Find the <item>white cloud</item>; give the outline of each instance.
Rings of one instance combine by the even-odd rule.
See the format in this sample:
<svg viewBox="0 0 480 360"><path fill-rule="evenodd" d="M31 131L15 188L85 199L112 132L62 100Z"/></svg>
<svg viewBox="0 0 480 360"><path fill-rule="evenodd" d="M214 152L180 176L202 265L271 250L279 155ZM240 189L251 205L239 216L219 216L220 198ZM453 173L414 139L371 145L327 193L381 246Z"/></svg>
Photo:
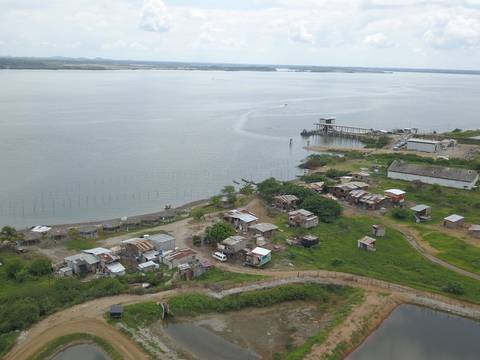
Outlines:
<svg viewBox="0 0 480 360"><path fill-rule="evenodd" d="M156 32L168 32L171 27L171 17L166 6L162 0L144 0L141 17L140 24L140 28L145 31Z"/></svg>
<svg viewBox="0 0 480 360"><path fill-rule="evenodd" d="M376 34L371 34L366 36L363 41L363 43L371 47L380 48L388 48L394 46L394 43L387 38L384 33L374 33Z"/></svg>
<svg viewBox="0 0 480 360"><path fill-rule="evenodd" d="M308 31L304 24L294 24L290 26L290 32L289 37L291 41L299 43L303 43L312 44L314 41L314 35Z"/></svg>
<svg viewBox="0 0 480 360"><path fill-rule="evenodd" d="M435 48L442 49L470 48L480 46L480 17L469 17L464 15L448 13L440 13L430 19L430 25L429 29L425 31L423 37L427 44Z"/></svg>

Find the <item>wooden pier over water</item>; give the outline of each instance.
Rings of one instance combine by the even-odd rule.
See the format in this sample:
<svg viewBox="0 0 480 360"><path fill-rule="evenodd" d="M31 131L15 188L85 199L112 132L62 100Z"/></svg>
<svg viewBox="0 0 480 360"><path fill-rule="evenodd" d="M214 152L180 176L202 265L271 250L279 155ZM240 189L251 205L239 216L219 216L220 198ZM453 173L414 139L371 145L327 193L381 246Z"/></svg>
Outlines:
<svg viewBox="0 0 480 360"><path fill-rule="evenodd" d="M380 131L373 129L342 125L335 124L335 118L322 118L319 122L314 124L316 129L312 130L302 130L301 135L307 137L316 135L335 136L356 138L367 137L376 137L381 135Z"/></svg>

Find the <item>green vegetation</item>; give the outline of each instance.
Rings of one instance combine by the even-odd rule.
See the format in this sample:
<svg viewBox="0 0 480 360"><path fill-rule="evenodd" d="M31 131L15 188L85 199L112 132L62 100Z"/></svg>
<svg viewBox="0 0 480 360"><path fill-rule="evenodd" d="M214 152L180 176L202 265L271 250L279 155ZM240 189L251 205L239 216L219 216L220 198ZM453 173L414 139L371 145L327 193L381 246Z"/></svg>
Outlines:
<svg viewBox="0 0 480 360"><path fill-rule="evenodd" d="M325 174L324 174L320 172L312 172L314 173L309 173L304 175L300 177L301 180L307 183L321 182L325 182L329 180L328 179Z"/></svg>
<svg viewBox="0 0 480 360"><path fill-rule="evenodd" d="M19 238L16 229L10 226L4 226L0 231L0 239L1 241L14 242Z"/></svg>
<svg viewBox="0 0 480 360"><path fill-rule="evenodd" d="M378 221L364 217L349 217L341 218L333 223L323 223L309 232L320 237L320 246L309 249L292 245L281 256L299 268L316 269L325 269L361 275L439 293L447 293L445 286L450 282L460 284L465 290L464 294L455 294L456 297L480 304L480 282L453 272L438 265L431 263L411 247L400 232L391 228L387 228L386 236L378 239L376 252L363 251L357 248L357 240L371 233L371 226ZM283 216L279 224L286 234L294 234L294 230L287 227L286 220Z"/></svg>
<svg viewBox="0 0 480 360"><path fill-rule="evenodd" d="M267 279L266 276L251 274L238 273L226 271L217 268L213 268L201 276L195 279L195 282L201 284L211 284L219 287L223 287L245 283L250 282L259 281Z"/></svg>
<svg viewBox="0 0 480 360"><path fill-rule="evenodd" d="M453 130L453 131L441 134L446 138L463 139L478 136L480 136L480 129L474 130L462 130L457 128Z"/></svg>
<svg viewBox="0 0 480 360"><path fill-rule="evenodd" d="M236 198L235 187L231 185L228 185L223 188L221 193L223 193L221 194L227 197L227 199L228 203L233 204L235 204Z"/></svg>
<svg viewBox="0 0 480 360"><path fill-rule="evenodd" d="M335 294L341 296L357 291L351 288L332 285L306 284L292 284L269 289L265 289L251 292L246 292L236 295L227 296L221 299L216 299L203 294L193 293L181 295L171 298L169 302L170 309L175 316L180 316L193 315L212 312L224 312L238 310L248 307L264 307L287 301L302 300L312 300L324 302L328 300L330 294Z"/></svg>
<svg viewBox="0 0 480 360"><path fill-rule="evenodd" d="M205 233L204 239L205 243L210 244L215 244L227 238L236 234L235 229L229 224L225 222L220 222L206 228Z"/></svg>
<svg viewBox="0 0 480 360"><path fill-rule="evenodd" d="M64 348L70 344L93 343L99 346L104 351L108 354L109 358L113 360L123 360L124 358L112 345L103 339L94 335L85 333L75 333L60 337L45 345L38 353L28 359L31 360L40 360L49 359Z"/></svg>
<svg viewBox="0 0 480 360"><path fill-rule="evenodd" d="M200 220L203 219L207 212L205 208L198 207L198 208L193 209L191 212L192 217L196 220Z"/></svg>
<svg viewBox="0 0 480 360"><path fill-rule="evenodd" d="M362 143L366 144L366 148L376 148L378 149L383 148L388 145L391 141L390 137L383 135L384 136L376 137L365 137L361 139Z"/></svg>
<svg viewBox="0 0 480 360"><path fill-rule="evenodd" d="M145 302L126 306L124 309L123 315L121 321L130 328L135 329L149 325L160 319L163 311L161 305L155 302Z"/></svg>
<svg viewBox="0 0 480 360"><path fill-rule="evenodd" d="M258 190L261 196L267 201L271 201L275 195L288 194L294 195L298 197L300 201L299 206L316 214L321 222L332 222L342 214L342 208L338 202L321 196L313 190L302 187L290 182L281 182L273 178L270 178L258 184Z"/></svg>
<svg viewBox="0 0 480 360"><path fill-rule="evenodd" d="M283 358L285 360L299 360L304 359L306 355L310 353L313 346L321 344L326 340L333 329L345 321L354 306L360 304L363 299L363 294L359 289L355 289L345 296L347 300L333 313L333 318L323 330L312 336L303 344L287 352Z"/></svg>
<svg viewBox="0 0 480 360"><path fill-rule="evenodd" d="M413 216L412 212L410 210L403 208L395 208L391 210L391 214L393 218L399 220L404 221L408 219L411 219Z"/></svg>
<svg viewBox="0 0 480 360"><path fill-rule="evenodd" d="M418 226L417 228L421 233L423 239L429 243L428 244L440 252L435 255L444 260L465 270L480 274L480 248L450 235L434 231Z"/></svg>

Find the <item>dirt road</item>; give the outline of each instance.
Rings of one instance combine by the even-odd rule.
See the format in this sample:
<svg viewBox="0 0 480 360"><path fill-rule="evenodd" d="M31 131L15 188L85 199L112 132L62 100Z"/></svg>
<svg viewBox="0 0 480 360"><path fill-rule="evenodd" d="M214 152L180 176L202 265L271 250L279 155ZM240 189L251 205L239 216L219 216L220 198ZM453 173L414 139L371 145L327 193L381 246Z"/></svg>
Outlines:
<svg viewBox="0 0 480 360"><path fill-rule="evenodd" d="M230 271L271 276L271 280L251 284L215 293L202 288L178 289L140 296L136 295L122 295L94 300L56 313L39 322L26 332L21 335L13 349L6 355L5 360L25 360L38 351L48 342L60 336L77 332L87 332L98 336L108 341L128 359L144 359L148 358L136 344L114 327L106 323L103 316L110 306L118 303L129 304L150 301L161 301L178 294L191 291L202 292L218 298L241 292L273 287L285 284L311 282L322 284L335 284L359 287L371 292L387 292L396 296L400 301L425 306L476 319L480 319L480 306L452 299L439 295L417 290L383 281L348 274L325 271L264 271L256 269L236 268L226 265L222 265Z"/></svg>

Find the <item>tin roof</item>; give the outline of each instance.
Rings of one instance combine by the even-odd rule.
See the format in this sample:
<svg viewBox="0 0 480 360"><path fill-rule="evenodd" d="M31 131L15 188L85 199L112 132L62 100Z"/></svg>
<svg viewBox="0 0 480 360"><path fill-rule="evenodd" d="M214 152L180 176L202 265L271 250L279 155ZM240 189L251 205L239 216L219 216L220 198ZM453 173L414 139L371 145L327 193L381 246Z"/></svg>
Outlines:
<svg viewBox="0 0 480 360"><path fill-rule="evenodd" d="M424 139L416 138L412 138L406 141L409 141L407 142L417 143L432 144L437 145L435 144L439 144L439 141Z"/></svg>
<svg viewBox="0 0 480 360"><path fill-rule="evenodd" d="M274 199L278 200L284 203L291 203L299 200L299 198L294 195L277 195L279 196L275 196Z"/></svg>
<svg viewBox="0 0 480 360"><path fill-rule="evenodd" d="M255 254L262 256L265 256L270 254L271 252L271 250L260 247L257 247L251 251L254 255Z"/></svg>
<svg viewBox="0 0 480 360"><path fill-rule="evenodd" d="M456 214L454 214L444 218L444 220L451 222L456 222L460 221L464 219L464 217Z"/></svg>
<svg viewBox="0 0 480 360"><path fill-rule="evenodd" d="M400 196L406 194L406 192L402 190L398 189L388 189L383 192L386 194L392 194L396 196Z"/></svg>
<svg viewBox="0 0 480 360"><path fill-rule="evenodd" d="M244 237L240 236L232 236L227 238L222 241L222 244L229 246L233 246L237 244L246 240Z"/></svg>
<svg viewBox="0 0 480 360"><path fill-rule="evenodd" d="M115 262L110 264L105 265L108 270L112 273L121 273L125 271L126 270L124 266L120 263L119 262Z"/></svg>
<svg viewBox="0 0 480 360"><path fill-rule="evenodd" d="M103 254L108 254L112 252L110 249L108 249L101 247L96 247L98 248L94 248L85 250L82 251L85 253L91 254L97 256Z"/></svg>
<svg viewBox="0 0 480 360"><path fill-rule="evenodd" d="M431 207L423 204L418 204L420 205L417 205L409 209L415 212L421 212L426 210L430 208Z"/></svg>
<svg viewBox="0 0 480 360"><path fill-rule="evenodd" d="M469 229L469 231L480 231L480 225L471 225Z"/></svg>
<svg viewBox="0 0 480 360"><path fill-rule="evenodd" d="M260 223L258 224L257 224L250 226L250 229L254 229L262 233L270 231L277 230L278 228L277 226L270 223Z"/></svg>

